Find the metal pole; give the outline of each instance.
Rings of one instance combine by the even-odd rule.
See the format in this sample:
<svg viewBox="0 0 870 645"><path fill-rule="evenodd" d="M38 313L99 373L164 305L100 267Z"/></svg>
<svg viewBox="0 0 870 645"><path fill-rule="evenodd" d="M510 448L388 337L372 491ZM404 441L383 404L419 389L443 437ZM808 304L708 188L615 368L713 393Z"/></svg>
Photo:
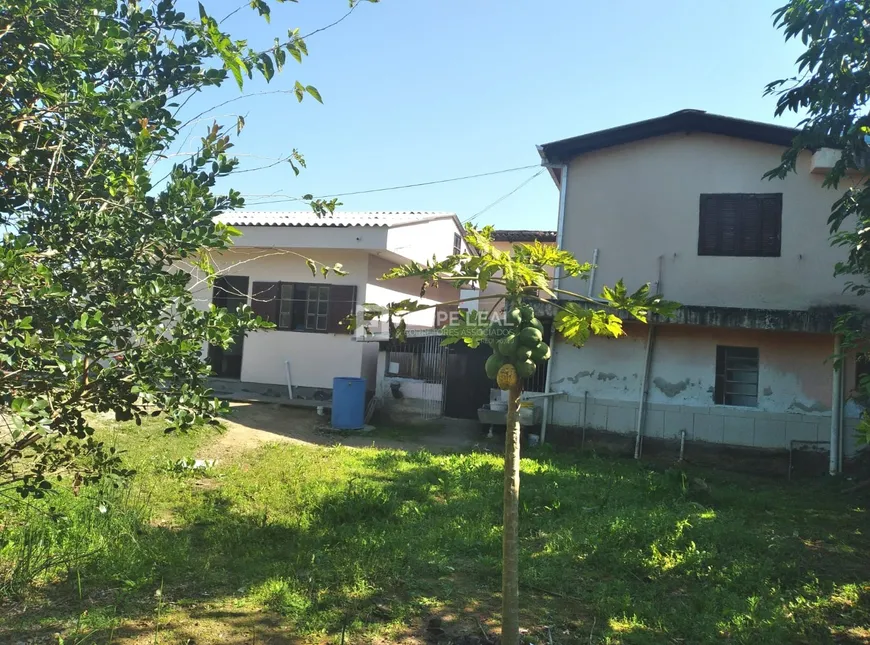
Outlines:
<svg viewBox="0 0 870 645"><path fill-rule="evenodd" d="M840 472L840 445L841 441L840 430L840 423L842 412L842 398L843 386L842 382L841 345L841 335L834 335L834 360L832 384L831 424L829 458L829 473L834 476Z"/></svg>
<svg viewBox="0 0 870 645"><path fill-rule="evenodd" d="M647 394L647 384L649 375L652 356L653 346L655 338L655 327L651 322L648 326L648 336L645 355L644 368L642 375L638 414L637 417L636 438L634 456L635 459L640 459L642 450L642 440L644 425Z"/></svg>

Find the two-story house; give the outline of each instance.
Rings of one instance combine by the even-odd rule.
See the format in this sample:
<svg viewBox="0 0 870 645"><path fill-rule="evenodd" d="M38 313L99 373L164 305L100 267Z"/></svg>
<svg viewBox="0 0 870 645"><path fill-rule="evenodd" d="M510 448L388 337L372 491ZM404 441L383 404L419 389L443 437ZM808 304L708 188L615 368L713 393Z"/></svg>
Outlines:
<svg viewBox="0 0 870 645"><path fill-rule="evenodd" d="M763 448L829 450L832 472L840 469L842 454L851 455L857 449L853 430L859 407L849 400L857 375L853 357L840 369L830 359L839 347L831 325L843 307L860 307L860 299L843 291L845 280L833 277L834 264L843 259L845 250L830 246L827 218L838 193L821 185L837 154L828 149L801 153L796 171L783 180L763 180L764 173L775 167L797 132L789 128L714 115L687 109L674 114L541 145L538 150L561 192L557 243L584 261L595 261L592 294L622 278L630 290L647 282L666 298L683 304L675 318L646 325L626 324L627 337L610 340L593 337L581 350L557 341L551 365L551 389L567 394L553 402L554 425L597 428L636 436L636 455L645 436ZM590 284L565 278L560 286L586 294Z"/></svg>
<svg viewBox="0 0 870 645"><path fill-rule="evenodd" d="M208 347L207 358L216 377L215 390L226 393L244 391L285 397L292 386L292 399L329 399L334 377L365 377L369 391L375 388L378 344L362 342L359 334L351 334L346 319L366 303L383 305L412 297L419 299L420 280L400 279L381 282L380 277L397 265L443 258L464 250L463 230L455 214L435 212L340 212L319 218L312 212L229 212L217 218L242 232L230 250L211 258L220 275L212 288L200 278L193 280L193 294L203 308L211 303L231 310L241 304L249 303L256 313L276 326L272 330L254 332L236 340L229 350ZM431 305L458 300L459 292L447 283L428 290L423 302ZM413 313L406 318L409 328L433 328L436 311L430 309ZM327 266L341 264L346 276L330 272L325 279L319 272L313 275L306 258Z"/></svg>

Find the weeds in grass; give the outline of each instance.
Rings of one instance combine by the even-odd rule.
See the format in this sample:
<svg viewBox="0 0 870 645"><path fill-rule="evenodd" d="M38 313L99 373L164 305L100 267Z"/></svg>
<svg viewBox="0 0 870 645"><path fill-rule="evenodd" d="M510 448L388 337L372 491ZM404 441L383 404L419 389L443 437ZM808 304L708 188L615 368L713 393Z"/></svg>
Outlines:
<svg viewBox="0 0 870 645"><path fill-rule="evenodd" d="M0 535L0 593L8 595L20 594L33 583L48 579L64 572L69 574L96 560L119 539L132 539L147 521L149 514L149 495L137 487L117 486L108 481L92 487L85 488L76 496L72 491L61 489L49 496L45 503L38 504L13 498L5 498L9 502L4 511L5 530Z"/></svg>
<svg viewBox="0 0 870 645"><path fill-rule="evenodd" d="M298 620L306 614L311 608L311 602L302 586L294 580L282 577L271 577L251 590L249 597L260 605L291 619Z"/></svg>
<svg viewBox="0 0 870 645"><path fill-rule="evenodd" d="M346 631L359 639L384 638L435 610L492 614L498 603L501 499L501 457L480 453L448 455L285 445L264 447L233 464L220 464L193 477L164 467L196 452L194 437L161 438L156 429L147 448L140 435L122 437L139 473L128 489L87 491L76 497L62 493L32 509L0 507L4 529L0 557L7 566L31 548L30 565L20 567L15 588L21 593L29 571L42 581L56 580L48 598L60 597L80 572L83 603L91 609L79 627L111 635L115 617L152 615L155 586L160 585L155 638L165 621L168 600L209 598L265 608L281 616L299 637L326 641ZM544 590L562 603L554 606L526 596L526 620L552 626L555 642L642 643L713 643L725 639L756 644L840 641L870 623L870 534L864 504L835 496L825 482L796 485L679 469L660 472L624 462L540 450L522 462L521 569L526 591Z"/></svg>

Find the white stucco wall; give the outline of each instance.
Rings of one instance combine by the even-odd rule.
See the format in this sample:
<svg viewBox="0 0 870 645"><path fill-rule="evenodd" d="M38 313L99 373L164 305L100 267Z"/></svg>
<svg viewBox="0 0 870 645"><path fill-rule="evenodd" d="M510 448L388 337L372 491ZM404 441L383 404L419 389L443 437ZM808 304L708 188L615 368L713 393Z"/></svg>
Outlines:
<svg viewBox="0 0 870 645"><path fill-rule="evenodd" d="M300 248L290 251L286 249L238 247L214 258L217 268L225 275L248 276L250 297L254 281L276 281L355 285L357 289L357 304L371 302L384 305L410 297L419 299L420 280L410 279L378 282L379 278L396 263L372 254L365 250ZM244 340L241 381L268 384L285 384L285 361L290 361L293 386L331 388L335 376L362 376L367 379L369 389L375 389L377 343L359 342L349 335L270 330L250 333ZM332 274L326 279L312 276L304 260L305 256L327 264L342 263L349 275L342 277ZM429 304L458 299L458 291L447 284L429 290L422 302ZM406 321L409 327L432 327L435 317L434 308L409 315ZM211 300L211 289L203 282L199 282L193 290L198 306L207 307Z"/></svg>
<svg viewBox="0 0 870 645"><path fill-rule="evenodd" d="M387 235L386 250L406 259L421 263L431 261L433 254L439 261L452 254L453 248L454 234L462 234L453 216L449 216L424 222L393 227L388 230ZM461 247L466 248L464 240Z"/></svg>
<svg viewBox="0 0 870 645"><path fill-rule="evenodd" d="M285 384L285 362L290 360L293 386L332 388L332 378L338 376L360 377L362 373L363 347L349 335L270 330L250 333L244 340L241 380L254 383ZM277 249L237 248L214 258L217 268L228 275L249 276L249 293L255 281L318 282L328 284L357 285L358 301L364 296L368 272L368 253L364 251L307 249L293 249L298 255ZM300 255L328 264L341 263L350 274L344 277L330 275L328 279L314 278ZM211 299L211 290L201 285L194 293L200 303L206 307Z"/></svg>
<svg viewBox="0 0 870 645"><path fill-rule="evenodd" d="M383 305L408 299L413 299L424 305L434 305L445 302L451 302L459 299L459 292L451 285L443 283L436 287L428 287L424 298L419 297L422 284L422 280L415 278L406 278L387 280L379 280L383 275L396 265L392 261L373 255L369 258L368 280L365 293L365 302ZM434 308L411 313L404 317L408 328L430 328L434 326L436 313Z"/></svg>
<svg viewBox="0 0 870 645"><path fill-rule="evenodd" d="M677 438L683 429L690 440L769 448L788 448L791 441L828 441L832 392L832 365L827 361L834 347L831 335L676 326L658 326L649 376L645 434L656 438ZM648 330L644 325L627 326L628 336L618 339L591 338L580 350L559 341L550 364L553 390L567 393L554 402L553 421L556 425L597 428L622 433L635 433ZM713 402L717 345L755 347L759 348L758 407L717 405ZM855 409L844 430L844 452L852 455L856 446L853 432ZM844 369L845 397L849 396L855 381L854 359L848 360Z"/></svg>
<svg viewBox="0 0 870 645"><path fill-rule="evenodd" d="M716 135L692 133L664 136L594 152L576 158L569 166L563 247L574 252L580 261L591 261L594 249L600 249L594 291L623 277L629 289L658 280L661 256L662 290L666 297L684 304L781 309L798 309L835 304L854 304L854 298L841 292L845 280L832 278L834 264L844 257L843 250L829 246L827 218L838 193L822 187L823 176L810 173L811 153L801 155L796 172L784 180L762 180L762 174L779 164L781 147ZM699 202L701 193L770 193L783 192L781 258L698 256ZM587 284L575 279L565 279L562 286L586 293Z"/></svg>
<svg viewBox="0 0 870 645"><path fill-rule="evenodd" d="M326 226L312 227L288 226L238 226L241 236L234 238L235 247L244 248L320 249L330 253L340 249L356 251L376 251L384 248L387 242L388 228L384 226L365 226L343 227Z"/></svg>
<svg viewBox="0 0 870 645"><path fill-rule="evenodd" d="M830 409L832 386L832 366L826 362L833 350L833 339L828 335L677 326L658 326L649 378L648 402L700 407L713 406L717 346L757 347L759 354L758 411L810 413L827 413ZM582 349L559 343L557 355L551 363L553 387L575 396L589 392L589 396L635 401L639 400L648 328L641 325L627 326L628 336L618 339L592 337Z"/></svg>

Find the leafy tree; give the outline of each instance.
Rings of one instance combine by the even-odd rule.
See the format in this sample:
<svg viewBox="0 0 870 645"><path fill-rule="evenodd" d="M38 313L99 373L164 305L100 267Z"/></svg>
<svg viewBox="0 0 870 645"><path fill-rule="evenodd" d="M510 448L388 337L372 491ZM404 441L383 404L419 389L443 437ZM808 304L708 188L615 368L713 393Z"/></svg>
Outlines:
<svg viewBox="0 0 870 645"><path fill-rule="evenodd" d="M600 298L591 298L554 286L547 269L555 269L563 277L585 277L592 268L591 264L578 262L570 252L536 242L532 244L515 244L510 251L499 250L492 244L492 226L479 230L466 223L466 240L474 253L452 255L441 262L413 263L393 268L383 279L416 278L422 280L421 298L429 287L445 281L458 289L485 289L491 283L504 287L504 294L481 297L495 301L489 313L464 314L444 330L443 346L462 341L470 346L489 345L494 350L487 363L488 376L509 392L506 425L504 487L502 602L502 644L516 645L520 642L519 621L519 543L520 425L519 421L522 380L534 374L536 363L550 360L550 349L541 341L540 324L535 315L534 304L544 305L555 309L554 327L564 341L580 347L592 334L616 338L624 334L622 314L645 323L650 312L669 316L677 306L650 293L648 284L629 294L621 280L612 288L603 288ZM406 334L403 316L432 306L409 299L387 306L391 333L400 339ZM503 317L495 314L503 300L505 305Z"/></svg>
<svg viewBox="0 0 870 645"><path fill-rule="evenodd" d="M774 12L774 25L784 33L786 40L799 38L807 49L797 58L798 76L771 82L766 88L766 94L778 95L776 115L789 111L805 115L800 122L801 131L783 157L779 166L765 175L770 178L783 178L795 170L799 155L806 150L827 147L837 148L843 153L824 179L824 186L838 188L850 170L867 169L870 137L870 25L870 4L865 0L792 0ZM834 275L848 277L847 290L857 296L865 296L870 288L870 185L866 174L845 189L833 205L828 219L832 244L847 250L847 259L835 265ZM865 316L858 311L840 317L836 331L844 335L844 348L866 345ZM870 440L870 420L866 414L860 428L865 440ZM860 384L866 399L870 394L870 377Z"/></svg>
<svg viewBox="0 0 870 645"><path fill-rule="evenodd" d="M195 152L159 179L152 176L155 161L165 159L183 126L178 113L194 94L220 86L231 76L240 87L256 73L268 80L283 67L288 55L300 62L308 51L297 30L265 51L253 51L244 40L234 40L201 4L196 18L177 11L173 0L140 3L128 0L0 0L0 367L0 486L14 486L23 494L43 494L52 479L74 469L77 483L108 473L124 474L117 456L93 436L92 413L109 413L139 422L143 414L166 414L167 431L212 419L223 409L205 385L211 370L201 358L205 342L226 348L236 335L264 326L247 307L235 312L198 309L187 286L191 278L182 263L195 265L210 279L215 275L204 249L225 250L238 232L213 221L218 213L244 205L238 192L214 193L215 182L235 169L230 129L215 123L204 132ZM321 98L315 87L295 83L295 96ZM268 20L270 7L262 0L249 4ZM296 152L287 161L296 169L305 160ZM313 202L316 211L329 210L335 203Z"/></svg>

